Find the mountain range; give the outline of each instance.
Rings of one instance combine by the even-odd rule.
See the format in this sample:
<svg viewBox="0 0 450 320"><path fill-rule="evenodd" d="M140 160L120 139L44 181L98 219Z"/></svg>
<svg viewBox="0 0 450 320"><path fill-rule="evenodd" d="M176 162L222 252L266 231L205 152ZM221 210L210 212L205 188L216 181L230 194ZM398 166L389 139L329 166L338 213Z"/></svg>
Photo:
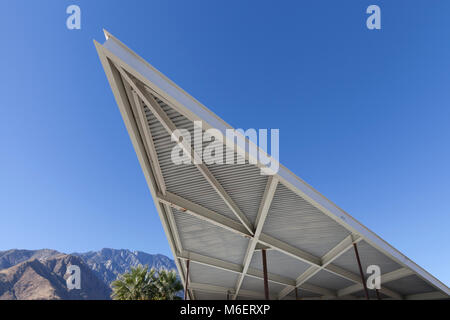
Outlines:
<svg viewBox="0 0 450 320"><path fill-rule="evenodd" d="M132 266L147 265L151 268L160 269L176 269L174 261L166 256L159 254L154 255L139 251L132 251L125 249L113 249L105 248L98 251L92 251L81 253L66 254L51 249L31 250L13 249L5 251L0 251L0 299L17 299L21 300L36 299L91 300L102 299L110 299L111 291L111 282L115 280L118 275L128 271ZM81 281L81 289L67 290L66 279L70 276L66 269L71 265L76 265L80 267Z"/></svg>

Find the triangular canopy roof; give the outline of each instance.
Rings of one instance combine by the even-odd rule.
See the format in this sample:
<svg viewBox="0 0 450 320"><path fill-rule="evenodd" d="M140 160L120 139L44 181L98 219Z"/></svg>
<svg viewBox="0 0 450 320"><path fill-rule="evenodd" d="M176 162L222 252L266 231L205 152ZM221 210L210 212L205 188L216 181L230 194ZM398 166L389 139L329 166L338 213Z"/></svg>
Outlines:
<svg viewBox="0 0 450 320"><path fill-rule="evenodd" d="M171 248L181 279L185 284L187 267L189 261L188 289L190 299L253 299L264 298L263 269L261 259L262 249L266 250L270 298L275 299L293 299L296 286L301 298L353 299L364 297L364 292L354 249L356 243L363 269L370 265L378 265L382 271L380 298L407 299L436 299L449 297L449 288L323 196L283 166L275 175L262 175L260 169L263 165L249 162L255 155L238 148L236 157L245 157L245 164L225 165L187 164L175 165L170 157L174 143L170 135L177 129L194 130L194 121L202 121L203 129L215 128L223 132L231 127L105 30L106 40L103 45L95 42L98 53L147 181ZM375 290L368 293L375 298Z"/></svg>

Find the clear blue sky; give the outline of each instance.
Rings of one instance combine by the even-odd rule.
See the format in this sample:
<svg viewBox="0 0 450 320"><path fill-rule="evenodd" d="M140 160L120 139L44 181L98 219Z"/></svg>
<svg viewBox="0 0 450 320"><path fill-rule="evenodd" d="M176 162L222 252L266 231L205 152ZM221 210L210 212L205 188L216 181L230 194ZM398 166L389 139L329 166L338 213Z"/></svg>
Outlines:
<svg viewBox="0 0 450 320"><path fill-rule="evenodd" d="M104 41L102 27L107 29L234 127L247 128L280 128L280 161L327 197L446 283L450 285L450 143L450 1L442 1L375 1L71 1L4 1L0 11L1 65L0 92L0 250L12 248L53 248L65 252L95 250L105 247L126 248L170 255L170 250L135 154L93 44L93 39ZM82 9L82 29L74 32L66 28L66 6L77 3ZM379 4L382 12L382 31L368 31L365 10L369 4Z"/></svg>

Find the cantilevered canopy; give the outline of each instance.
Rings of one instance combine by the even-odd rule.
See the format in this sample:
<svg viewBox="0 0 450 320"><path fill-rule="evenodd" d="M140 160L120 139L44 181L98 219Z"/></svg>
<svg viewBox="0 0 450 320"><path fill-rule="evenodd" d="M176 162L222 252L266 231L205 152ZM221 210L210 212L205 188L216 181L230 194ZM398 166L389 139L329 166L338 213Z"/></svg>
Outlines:
<svg viewBox="0 0 450 320"><path fill-rule="evenodd" d="M267 264L268 293L271 299L294 299L297 290L300 299L322 298L333 299L352 299L364 297L365 293L354 249L356 243L363 271L370 265L378 265L382 272L380 298L409 299L449 299L450 289L335 205L283 166L275 175L262 175L260 169L265 166L250 161L255 155L237 147L235 158L244 157L245 164L175 164L171 159L171 152L176 144L170 137L179 129L186 129L193 134L195 121L202 121L203 130L215 128L223 133L231 127L106 31L106 40L104 44L95 43L100 58L147 181L183 283L188 282L189 299L264 299L262 251L266 252ZM185 139L182 143L185 150L192 150ZM198 156L195 151L186 153L192 157ZM376 292L369 289L369 295L375 298Z"/></svg>

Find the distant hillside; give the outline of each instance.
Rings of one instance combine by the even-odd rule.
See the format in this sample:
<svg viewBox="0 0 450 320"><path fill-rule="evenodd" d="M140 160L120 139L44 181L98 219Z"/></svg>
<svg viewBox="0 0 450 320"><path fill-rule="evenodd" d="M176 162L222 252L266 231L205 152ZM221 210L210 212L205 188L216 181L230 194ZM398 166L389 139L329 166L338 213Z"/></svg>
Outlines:
<svg viewBox="0 0 450 320"><path fill-rule="evenodd" d="M151 268L159 269L163 268L168 269L176 269L174 261L166 256L159 254L154 255L139 251L132 251L124 249L108 249L106 248L99 251L94 251L83 253L74 253L72 254L82 258L94 272L96 272L99 278L109 285L113 281L117 278L117 275L127 272L131 266L143 265L147 265Z"/></svg>
<svg viewBox="0 0 450 320"><path fill-rule="evenodd" d="M57 251L49 249L34 250L13 249L5 251L0 251L0 270L8 268L16 265L22 262L32 259L45 259L49 257L54 256L61 253Z"/></svg>
<svg viewBox="0 0 450 320"><path fill-rule="evenodd" d="M174 261L164 255L158 254L154 255L139 251L132 251L124 249L105 249L81 253L64 254L50 249L32 250L13 249L5 251L0 251L0 299L110 299L110 283L116 279L118 275L126 272L132 267L140 264L159 269L176 269ZM65 279L67 278L66 271L69 264L79 265L81 272L81 290L67 290Z"/></svg>
<svg viewBox="0 0 450 320"><path fill-rule="evenodd" d="M56 299L73 300L89 299L87 300L109 299L111 290L104 282L100 280L81 258L75 256L62 254L58 254L41 260L34 258L31 259L0 271L0 299L5 300L16 299L25 300L36 299L52 300ZM81 279L81 289L74 289L69 291L66 284L66 280L69 275L65 275L68 265L78 265L82 274Z"/></svg>

